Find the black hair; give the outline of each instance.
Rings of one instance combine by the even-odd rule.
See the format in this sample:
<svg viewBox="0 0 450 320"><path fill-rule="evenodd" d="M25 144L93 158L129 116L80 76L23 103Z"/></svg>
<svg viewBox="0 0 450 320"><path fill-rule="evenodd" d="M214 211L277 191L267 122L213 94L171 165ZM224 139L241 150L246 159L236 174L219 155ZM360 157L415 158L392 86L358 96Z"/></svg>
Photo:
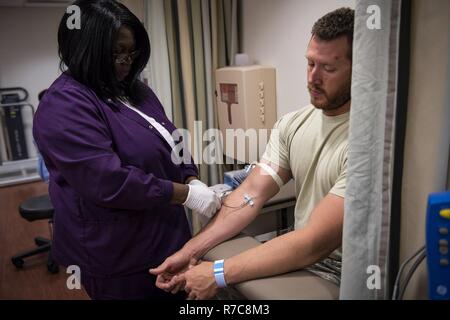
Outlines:
<svg viewBox="0 0 450 320"><path fill-rule="evenodd" d="M38 95L38 99L40 102L45 94L46 94L47 90L48 89L43 89L45 90L40 91Z"/></svg>
<svg viewBox="0 0 450 320"><path fill-rule="evenodd" d="M67 21L73 15L66 12L62 18L59 26L58 35L59 55L61 60L60 65L61 72L67 71L74 79L90 88L102 99L110 99L117 101L119 97L125 96L133 103L139 103L144 97L143 83L139 80L139 76L147 64L150 57L150 44L148 35L144 27L137 17L127 8L122 4L113 0L77 0L72 4L79 7L81 16L80 28L69 28ZM122 26L127 26L132 30L135 40L135 50L140 52L138 56L132 63L130 72L126 78L121 82L117 79L115 74L113 53L115 41Z"/></svg>
<svg viewBox="0 0 450 320"><path fill-rule="evenodd" d="M352 50L354 27L354 10L350 8L343 7L335 10L325 15L318 20L314 25L312 29L312 35L317 37L321 40L328 41L334 40L342 36L346 36L349 44L350 49L348 55L349 59L352 60Z"/></svg>

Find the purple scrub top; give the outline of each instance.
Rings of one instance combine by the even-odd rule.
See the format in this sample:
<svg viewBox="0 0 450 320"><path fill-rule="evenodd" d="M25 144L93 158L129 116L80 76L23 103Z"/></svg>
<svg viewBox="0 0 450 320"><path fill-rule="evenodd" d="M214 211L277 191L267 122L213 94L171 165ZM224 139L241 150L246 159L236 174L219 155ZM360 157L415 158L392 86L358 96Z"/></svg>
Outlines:
<svg viewBox="0 0 450 320"><path fill-rule="evenodd" d="M78 265L87 276L98 277L112 277L130 274L158 266L167 257L180 249L191 236L184 208L180 205L170 205L173 192L172 182L183 183L190 176L198 176L197 168L192 164L175 165L171 160L171 148L157 130L150 126L148 122L135 112L122 104L101 100L92 90L76 81L65 72L52 85L41 102L34 118L33 131L34 138L50 173L49 194L55 209L54 220L54 238L52 246L52 253L55 260L64 266ZM172 133L176 129L166 116L161 104L151 89L145 86L146 99L138 108L144 113L152 117Z"/></svg>

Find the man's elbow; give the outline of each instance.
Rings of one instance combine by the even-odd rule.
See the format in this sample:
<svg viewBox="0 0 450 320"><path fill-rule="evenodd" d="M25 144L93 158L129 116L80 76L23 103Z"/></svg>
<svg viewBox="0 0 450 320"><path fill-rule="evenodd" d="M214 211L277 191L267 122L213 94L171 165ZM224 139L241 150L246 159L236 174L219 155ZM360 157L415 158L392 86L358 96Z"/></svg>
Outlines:
<svg viewBox="0 0 450 320"><path fill-rule="evenodd" d="M323 260L331 255L336 249L340 248L342 241L338 238L331 239L329 238L324 241L324 239L315 239L315 237L311 237L311 238L302 249L304 253L303 259L299 260L300 264L298 268L299 269L311 266L312 265ZM299 250L296 251L299 252Z"/></svg>
<svg viewBox="0 0 450 320"><path fill-rule="evenodd" d="M279 190L278 185L270 175L264 174L260 168L258 166L252 170L252 172L249 176L244 182L241 186L243 190L259 201L264 203L275 195Z"/></svg>
<svg viewBox="0 0 450 320"><path fill-rule="evenodd" d="M313 264L320 261L330 256L334 251L341 247L342 241L342 239L331 239L325 243L318 242L314 247L313 252L313 258L314 262L311 263Z"/></svg>

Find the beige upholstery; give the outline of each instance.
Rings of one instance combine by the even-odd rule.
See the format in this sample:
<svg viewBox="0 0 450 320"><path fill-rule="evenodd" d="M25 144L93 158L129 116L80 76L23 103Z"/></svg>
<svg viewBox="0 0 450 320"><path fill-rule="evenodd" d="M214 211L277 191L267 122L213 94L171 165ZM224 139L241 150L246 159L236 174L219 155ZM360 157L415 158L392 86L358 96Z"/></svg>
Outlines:
<svg viewBox="0 0 450 320"><path fill-rule="evenodd" d="M307 271L298 271L267 278L249 281L236 285L235 288L244 296L248 299L257 300L298 300L302 299L313 300L326 300L339 298L339 289L336 285L317 276ZM211 261L228 258L246 250L261 245L258 241L250 237L241 236L221 244L211 250L205 255L204 259Z"/></svg>

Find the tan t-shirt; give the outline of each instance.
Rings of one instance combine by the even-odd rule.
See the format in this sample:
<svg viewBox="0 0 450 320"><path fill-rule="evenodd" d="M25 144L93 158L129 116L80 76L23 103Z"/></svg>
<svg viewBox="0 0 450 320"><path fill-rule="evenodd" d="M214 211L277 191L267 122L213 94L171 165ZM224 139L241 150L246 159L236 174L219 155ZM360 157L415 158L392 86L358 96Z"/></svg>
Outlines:
<svg viewBox="0 0 450 320"><path fill-rule="evenodd" d="M315 206L329 193L342 197L345 195L348 141L349 113L337 116L326 116L322 111L310 105L300 110L287 114L276 123L267 147L263 159L291 171L295 182L297 200L295 208L295 229L300 229L306 225ZM340 256L340 249L334 252Z"/></svg>

